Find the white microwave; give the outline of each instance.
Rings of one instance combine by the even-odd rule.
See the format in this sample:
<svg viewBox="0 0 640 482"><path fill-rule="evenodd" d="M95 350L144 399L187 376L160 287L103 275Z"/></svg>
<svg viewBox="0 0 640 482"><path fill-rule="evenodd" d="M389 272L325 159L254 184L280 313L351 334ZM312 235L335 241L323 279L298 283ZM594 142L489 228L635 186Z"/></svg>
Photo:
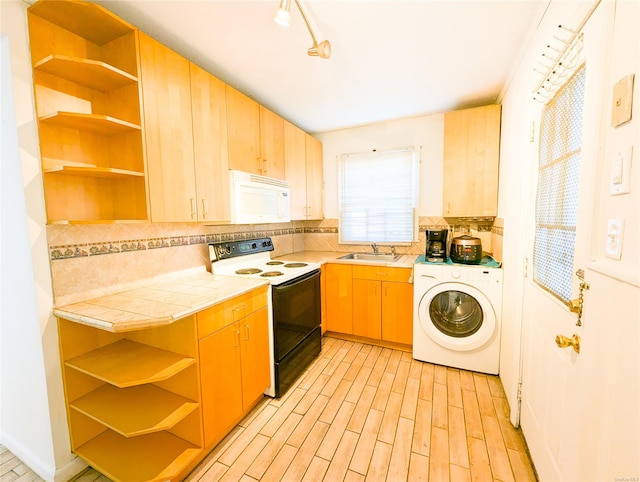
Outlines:
<svg viewBox="0 0 640 482"><path fill-rule="evenodd" d="M235 224L254 224L286 222L290 222L290 190L287 182L282 180L257 175L237 170L230 170L231 222Z"/></svg>

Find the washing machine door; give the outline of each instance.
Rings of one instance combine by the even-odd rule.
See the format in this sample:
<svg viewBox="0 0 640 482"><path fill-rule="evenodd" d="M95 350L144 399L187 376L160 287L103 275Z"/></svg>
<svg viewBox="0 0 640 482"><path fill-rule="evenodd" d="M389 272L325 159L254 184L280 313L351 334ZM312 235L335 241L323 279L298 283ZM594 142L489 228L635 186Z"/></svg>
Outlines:
<svg viewBox="0 0 640 482"><path fill-rule="evenodd" d="M424 294L419 303L418 310L418 315L421 327L436 344L455 351L471 351L482 347L492 340L496 333L497 323L495 312L488 298L479 290L472 286L461 283L448 282L435 285Z"/></svg>

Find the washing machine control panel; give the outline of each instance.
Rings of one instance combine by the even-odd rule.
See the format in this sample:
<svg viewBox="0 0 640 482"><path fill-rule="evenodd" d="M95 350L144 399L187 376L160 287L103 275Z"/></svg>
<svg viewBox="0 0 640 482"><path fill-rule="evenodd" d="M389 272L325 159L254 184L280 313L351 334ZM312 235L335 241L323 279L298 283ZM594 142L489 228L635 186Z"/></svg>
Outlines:
<svg viewBox="0 0 640 482"><path fill-rule="evenodd" d="M488 282L496 278L492 274L493 269L471 268L452 268L449 274L451 279L456 281L473 282Z"/></svg>

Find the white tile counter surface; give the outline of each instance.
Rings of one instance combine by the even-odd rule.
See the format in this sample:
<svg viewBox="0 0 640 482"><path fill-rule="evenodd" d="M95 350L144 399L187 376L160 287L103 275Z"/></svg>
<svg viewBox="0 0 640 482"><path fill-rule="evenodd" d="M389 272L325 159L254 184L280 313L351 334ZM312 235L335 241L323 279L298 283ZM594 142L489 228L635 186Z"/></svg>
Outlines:
<svg viewBox="0 0 640 482"><path fill-rule="evenodd" d="M212 275L203 267L147 280L142 280L134 286L120 291L54 308L53 315L112 332L123 332L165 325L269 283L266 281L232 276ZM404 255L398 262L359 261L338 259L349 253L341 252L302 251L279 257L277 259L305 262L380 265L403 268L412 268L417 255Z"/></svg>
<svg viewBox="0 0 640 482"><path fill-rule="evenodd" d="M167 325L177 320L267 284L267 281L230 276L214 275L206 271L204 265L201 269L193 270L141 281L138 286L122 291L54 308L53 315L112 332L122 332Z"/></svg>

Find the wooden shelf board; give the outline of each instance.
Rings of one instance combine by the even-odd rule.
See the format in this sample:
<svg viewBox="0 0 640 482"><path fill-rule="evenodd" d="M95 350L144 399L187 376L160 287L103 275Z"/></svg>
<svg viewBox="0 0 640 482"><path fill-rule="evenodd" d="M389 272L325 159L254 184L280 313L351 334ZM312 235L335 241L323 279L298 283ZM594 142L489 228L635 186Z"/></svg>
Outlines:
<svg viewBox="0 0 640 482"><path fill-rule="evenodd" d="M198 403L150 384L123 389L116 388L107 384L70 403L70 407L99 422L126 437L137 436L157 432L171 428L198 407Z"/></svg>
<svg viewBox="0 0 640 482"><path fill-rule="evenodd" d="M195 359L126 339L122 339L86 354L69 360L65 364L70 367L118 387L123 388L166 380L191 365L195 363Z"/></svg>
<svg viewBox="0 0 640 482"><path fill-rule="evenodd" d="M65 2L47 1L36 2L30 9L30 12L80 36L98 45L103 45L125 34L135 30L133 26L125 22L104 8L96 4L74 1Z"/></svg>
<svg viewBox="0 0 640 482"><path fill-rule="evenodd" d="M64 219L55 219L51 220L48 220L48 224L57 225L72 225L95 224L124 224L145 223L149 223L148 219L143 219L139 220L135 219L93 219L89 220L75 219L70 220Z"/></svg>
<svg viewBox="0 0 640 482"><path fill-rule="evenodd" d="M144 177L144 173L140 172L113 168L85 167L66 166L57 166L53 167L47 168L42 172L48 174L72 175L76 176L98 178L111 178L109 179L128 177Z"/></svg>
<svg viewBox="0 0 640 482"><path fill-rule="evenodd" d="M97 470L114 481L165 481L175 479L203 450L167 432L162 432L131 438L125 438L111 431L107 430L84 445L75 449L75 453L84 459Z"/></svg>
<svg viewBox="0 0 640 482"><path fill-rule="evenodd" d="M67 56L57 55L50 55L37 62L33 68L96 90L104 92L114 90L123 86L137 82L137 78L130 74L104 62L93 60Z"/></svg>
<svg viewBox="0 0 640 482"><path fill-rule="evenodd" d="M96 114L88 114L58 111L38 118L40 122L49 123L61 127L75 129L94 133L100 135L109 136L131 131L140 130L140 125L132 123L109 116Z"/></svg>

